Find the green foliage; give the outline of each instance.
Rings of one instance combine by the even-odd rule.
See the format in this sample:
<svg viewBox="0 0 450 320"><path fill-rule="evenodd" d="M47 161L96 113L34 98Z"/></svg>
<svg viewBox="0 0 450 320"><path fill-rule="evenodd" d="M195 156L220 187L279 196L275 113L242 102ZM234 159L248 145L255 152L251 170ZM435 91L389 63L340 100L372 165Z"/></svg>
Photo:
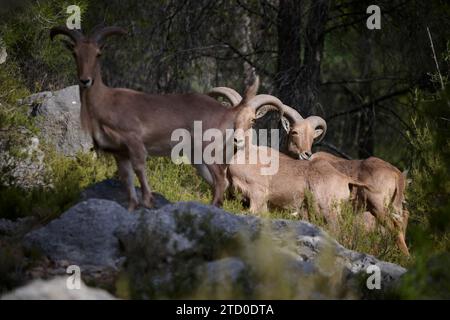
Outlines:
<svg viewBox="0 0 450 320"><path fill-rule="evenodd" d="M413 299L424 298L449 299L448 272L450 265L448 253L450 249L450 120L450 86L447 82L444 89L432 95L417 91L415 107L417 112L413 119L414 132L409 133L411 141L415 148L413 166L411 177L412 181L408 191L407 198L411 215L408 233L408 239L415 259L411 269L404 277L394 296L400 298Z"/></svg>
<svg viewBox="0 0 450 320"><path fill-rule="evenodd" d="M68 1L64 0L49 0L45 1L25 1L19 9L5 13L1 16L0 27L2 31L1 35L8 51L8 58L5 65L16 64L14 75L11 79L22 78L27 88L34 92L41 91L58 82L58 87L64 87L71 83L75 73L73 59L64 47L56 41L52 43L49 36L49 28L59 25L64 25L68 16L66 12L67 6L75 4L79 6L82 14L86 11L88 2L87 0Z"/></svg>
<svg viewBox="0 0 450 320"><path fill-rule="evenodd" d="M413 120L416 132L412 139L416 149L414 166L412 172L412 182L408 199L411 205L413 214L413 218L417 219L420 223L427 224L432 231L441 234L448 232L450 225L450 183L448 179L450 175L450 86L447 86L445 90L439 93L435 96L426 100L422 96L418 104L418 114Z"/></svg>
<svg viewBox="0 0 450 320"><path fill-rule="evenodd" d="M403 299L450 299L450 276L448 271L450 264L450 254L447 252L443 252L430 256L429 258L421 257L417 259L415 265L402 277L400 285L392 294L394 298Z"/></svg>
<svg viewBox="0 0 450 320"><path fill-rule="evenodd" d="M94 153L78 154L75 158L70 158L59 155L54 151L48 148L45 159L45 164L48 169L45 178L48 184L47 187L34 188L30 190L25 190L19 187L14 187L2 186L0 194L0 217L12 219L25 216L36 216L42 221L48 221L58 216L72 205L78 200L80 192L89 185L96 182L101 181L112 176L116 169L115 165L111 158L106 156L102 156L97 159Z"/></svg>
<svg viewBox="0 0 450 320"><path fill-rule="evenodd" d="M191 165L185 164L173 164L170 158L160 158L150 158L147 167L147 175L149 179L149 182L153 190L162 194L170 201L198 201L204 203L209 203L211 194L209 186L197 175L196 171Z"/></svg>
<svg viewBox="0 0 450 320"><path fill-rule="evenodd" d="M18 246L2 240L0 238L0 248L1 246L0 255L0 295L5 292L21 284L23 280L23 271L25 263L24 261L24 257L21 250Z"/></svg>

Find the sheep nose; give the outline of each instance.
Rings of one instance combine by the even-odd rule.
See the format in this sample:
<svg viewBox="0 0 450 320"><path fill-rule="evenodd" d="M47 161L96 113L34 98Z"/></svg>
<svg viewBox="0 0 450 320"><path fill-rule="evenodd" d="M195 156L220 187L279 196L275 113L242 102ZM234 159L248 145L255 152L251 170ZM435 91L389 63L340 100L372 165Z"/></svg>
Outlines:
<svg viewBox="0 0 450 320"><path fill-rule="evenodd" d="M85 79L80 79L80 83L85 87L86 87L86 88L91 86L93 81L92 82L92 78L89 78Z"/></svg>
<svg viewBox="0 0 450 320"><path fill-rule="evenodd" d="M305 154L307 157L308 158L309 158L313 155L312 154L310 151L306 151Z"/></svg>

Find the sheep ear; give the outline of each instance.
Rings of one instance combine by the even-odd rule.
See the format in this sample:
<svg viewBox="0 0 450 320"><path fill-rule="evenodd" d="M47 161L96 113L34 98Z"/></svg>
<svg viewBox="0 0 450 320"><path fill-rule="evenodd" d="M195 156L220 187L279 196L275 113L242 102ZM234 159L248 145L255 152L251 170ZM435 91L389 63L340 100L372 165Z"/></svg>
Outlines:
<svg viewBox="0 0 450 320"><path fill-rule="evenodd" d="M282 125L285 131L288 132L290 131L290 123L288 119L286 117L282 116L281 119Z"/></svg>
<svg viewBox="0 0 450 320"><path fill-rule="evenodd" d="M323 133L324 132L323 129L322 129L318 128L320 129L315 129L314 135L314 139L315 139L321 136Z"/></svg>

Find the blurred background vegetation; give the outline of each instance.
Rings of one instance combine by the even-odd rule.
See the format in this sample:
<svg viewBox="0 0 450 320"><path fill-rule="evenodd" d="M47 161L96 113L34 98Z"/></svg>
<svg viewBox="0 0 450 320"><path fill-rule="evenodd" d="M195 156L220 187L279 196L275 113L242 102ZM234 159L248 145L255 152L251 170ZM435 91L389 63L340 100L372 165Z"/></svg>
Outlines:
<svg viewBox="0 0 450 320"><path fill-rule="evenodd" d="M78 4L82 10L82 28L86 33L98 24L123 26L129 31L129 38L110 38L102 60L102 69L105 82L111 86L122 86L153 93L205 91L215 86L229 86L243 92L245 72L254 67L262 79L261 91L274 94L305 116L315 114L326 118L329 128L325 141L316 147L354 158L364 158L374 154L404 170L409 169L408 206L411 216L407 237L413 256L409 261L402 260L397 253L385 252L381 242L357 241L348 235L336 236L343 244L413 268L395 296L404 298L449 297L450 289L441 281L448 278L449 258L450 182L450 87L448 83L450 60L450 5L447 1L391 0L366 1L340 0L136 0L123 1L0 0L0 45L5 47L8 54L6 62L0 65L0 136L3 148L15 147L24 142L22 128L36 132L33 122L17 101L35 92L60 89L77 83L73 58L59 42L49 40L49 28L65 23L67 5ZM109 156L96 158L89 154L81 154L74 158L62 158L49 149L45 160L51 167L53 190L24 190L4 186L0 187L0 217L14 218L33 214L46 221L58 215L76 200L80 190L92 183L114 175L115 168ZM176 166L163 159L149 160L149 176L155 190L164 194L171 200L198 200L209 202L209 190L188 166ZM367 30L366 25L366 9L371 3L380 6L382 15L381 30ZM239 203L227 201L225 208L237 212L244 211ZM263 125L274 125L269 117ZM273 215L286 217L284 212Z"/></svg>

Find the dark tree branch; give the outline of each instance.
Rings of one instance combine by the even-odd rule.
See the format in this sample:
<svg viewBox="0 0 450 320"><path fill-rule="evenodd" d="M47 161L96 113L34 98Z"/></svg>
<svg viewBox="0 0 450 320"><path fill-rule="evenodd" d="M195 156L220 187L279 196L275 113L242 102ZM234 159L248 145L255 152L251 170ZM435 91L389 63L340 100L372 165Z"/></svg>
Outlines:
<svg viewBox="0 0 450 320"><path fill-rule="evenodd" d="M342 80L326 81L321 83L321 85L340 85L344 84L361 83L365 83L379 81L395 80L400 81L405 81L406 79L399 78L394 76L382 76L384 77L379 77L364 79L356 79Z"/></svg>
<svg viewBox="0 0 450 320"><path fill-rule="evenodd" d="M363 104L355 108L345 111L337 113L326 118L327 122L335 118L345 115L347 115L359 112L364 109L369 108L383 101L388 100L397 96L402 95L409 92L412 89L410 87L403 89L387 94L372 101Z"/></svg>
<svg viewBox="0 0 450 320"><path fill-rule="evenodd" d="M262 18L265 20L269 20L271 24L275 24L276 22L269 16L261 12L256 11L244 4L243 4L241 0L237 0L237 5L246 11L251 14Z"/></svg>
<svg viewBox="0 0 450 320"><path fill-rule="evenodd" d="M395 111L381 104L376 105L381 109L385 111L390 114L400 122L405 128L411 132L413 132L412 128L398 115Z"/></svg>
<svg viewBox="0 0 450 320"><path fill-rule="evenodd" d="M251 66L255 68L257 72L264 75L269 77L273 77L273 74L263 67L255 62L249 59L247 54L242 53L242 52L230 43L226 41L222 41L222 43L226 45L230 50L240 58L246 62ZM221 41L218 39L217 39L217 40Z"/></svg>

